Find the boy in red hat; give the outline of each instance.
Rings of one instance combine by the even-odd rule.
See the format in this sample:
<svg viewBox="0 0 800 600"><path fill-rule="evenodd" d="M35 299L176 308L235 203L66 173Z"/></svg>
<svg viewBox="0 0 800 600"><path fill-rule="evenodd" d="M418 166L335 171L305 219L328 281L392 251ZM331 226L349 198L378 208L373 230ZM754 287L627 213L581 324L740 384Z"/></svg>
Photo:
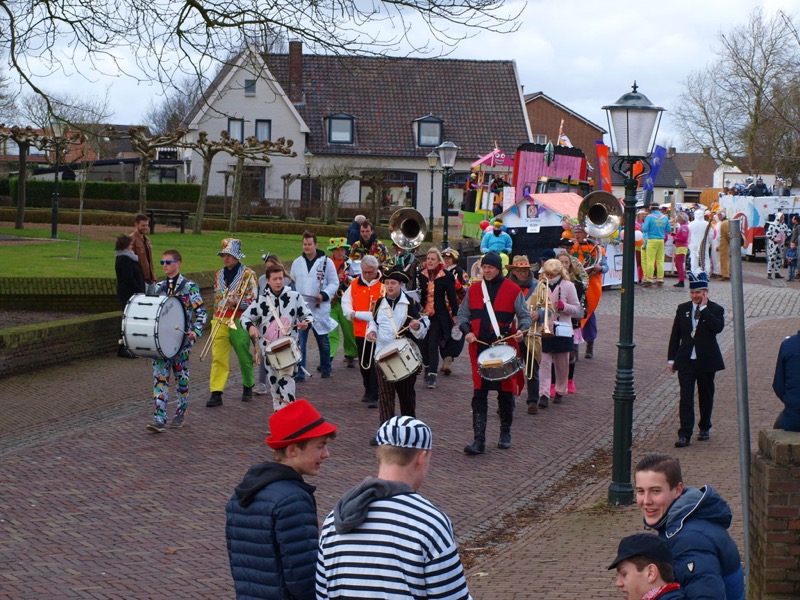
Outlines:
<svg viewBox="0 0 800 600"><path fill-rule="evenodd" d="M327 422L307 400L299 399L273 414L269 420L271 434L265 441L274 451L273 461L252 466L234 492L226 507L226 538L232 576L237 597L272 599L314 598L318 535L317 514L313 487L304 481L303 475L318 476L323 461L329 457L328 441L335 438L337 426Z"/></svg>

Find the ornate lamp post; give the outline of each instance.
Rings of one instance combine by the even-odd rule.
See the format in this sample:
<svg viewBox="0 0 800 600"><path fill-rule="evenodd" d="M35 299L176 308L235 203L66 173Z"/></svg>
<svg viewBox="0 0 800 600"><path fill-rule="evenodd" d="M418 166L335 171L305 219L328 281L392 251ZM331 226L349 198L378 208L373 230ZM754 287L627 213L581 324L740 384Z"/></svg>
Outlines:
<svg viewBox="0 0 800 600"><path fill-rule="evenodd" d="M452 142L446 141L436 148L444 174L444 181L442 195L442 205L444 218L443 227L443 232L442 249L449 248L448 228L449 206L449 190L450 176L453 170L455 164L457 153L461 149Z"/></svg>
<svg viewBox="0 0 800 600"><path fill-rule="evenodd" d="M614 171L623 176L625 185L624 216L623 265L621 295L620 328L616 377L613 395L614 411L612 481L609 487L608 500L610 505L626 505L634 502L634 491L631 482L631 457L633 414L633 405L636 397L634 386L634 346L633 340L634 300L635 237L632 233L635 228L636 196L637 180L631 175L634 164L641 161L646 169L643 175L650 171L646 159L652 151L658 126L664 109L653 105L647 97L637 91L635 81L630 92L624 95L614 104L602 107L607 113L609 129L612 134L612 148L618 158L613 167Z"/></svg>
<svg viewBox="0 0 800 600"><path fill-rule="evenodd" d="M67 123L52 114L50 123L54 141L55 163L54 186L52 196L51 239L57 239L58 235L58 217L60 198L60 186L59 182L60 160L60 151L61 139L66 132Z"/></svg>
<svg viewBox="0 0 800 600"><path fill-rule="evenodd" d="M304 162L306 170L305 180L306 182L306 205L310 207L312 199L312 187L310 174L310 170L312 166L314 157L313 153L309 150L307 150L303 155ZM301 205L302 203L302 197L301 199Z"/></svg>
<svg viewBox="0 0 800 600"><path fill-rule="evenodd" d="M433 244L434 236L434 174L438 163L439 157L435 151L431 151L426 157L428 162L430 173L430 205L428 226L430 233L430 240Z"/></svg>

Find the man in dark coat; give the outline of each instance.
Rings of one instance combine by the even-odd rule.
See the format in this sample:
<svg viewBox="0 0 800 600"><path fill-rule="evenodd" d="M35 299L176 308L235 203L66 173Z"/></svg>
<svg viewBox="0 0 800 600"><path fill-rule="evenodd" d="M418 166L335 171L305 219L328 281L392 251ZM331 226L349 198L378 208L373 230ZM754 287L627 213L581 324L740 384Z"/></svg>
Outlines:
<svg viewBox="0 0 800 600"><path fill-rule="evenodd" d="M796 432L800 431L800 331L798 334L788 337L781 344L772 386L775 393L784 405L784 409L780 413L773 428Z"/></svg>
<svg viewBox="0 0 800 600"><path fill-rule="evenodd" d="M266 462L251 467L226 506L226 539L236 598L273 600L314 599L318 535L317 512L314 494L315 488L303 480L303 475L318 476L322 462L329 457L327 445L338 428L325 420L307 400L299 399L278 410L269 419L271 435L265 441L275 452L273 462Z"/></svg>
<svg viewBox="0 0 800 600"><path fill-rule="evenodd" d="M672 554L668 543L657 535L641 533L623 538L619 543L617 556L608 570L616 569L617 573L614 585L622 591L627 600L681 600L686 598L675 578L672 566Z"/></svg>
<svg viewBox="0 0 800 600"><path fill-rule="evenodd" d="M668 348L668 369L672 372L678 371L680 398L679 410L680 426L675 447L682 448L690 445L695 420L694 405L694 391L697 386L700 415L698 441L709 440L715 388L715 373L725 368L723 358L716 337L724 329L724 308L708 299L708 278L704 272L694 273L690 272L686 275L689 280L691 301L679 305L674 320Z"/></svg>

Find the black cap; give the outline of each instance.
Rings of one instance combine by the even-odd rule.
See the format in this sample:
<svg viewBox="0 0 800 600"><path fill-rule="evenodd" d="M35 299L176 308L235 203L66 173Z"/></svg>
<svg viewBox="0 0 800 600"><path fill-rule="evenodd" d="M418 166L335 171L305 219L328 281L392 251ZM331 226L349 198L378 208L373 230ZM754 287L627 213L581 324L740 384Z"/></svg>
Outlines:
<svg viewBox="0 0 800 600"><path fill-rule="evenodd" d="M672 554L669 546L667 542L656 535L640 533L623 538L619 543L617 556L614 561L608 568L610 570L614 569L622 562L637 556L641 556L656 562L672 563Z"/></svg>
<svg viewBox="0 0 800 600"><path fill-rule="evenodd" d="M481 265L489 265L494 267L501 271L503 267L501 258L499 254L493 251L489 251L482 257L481 261Z"/></svg>

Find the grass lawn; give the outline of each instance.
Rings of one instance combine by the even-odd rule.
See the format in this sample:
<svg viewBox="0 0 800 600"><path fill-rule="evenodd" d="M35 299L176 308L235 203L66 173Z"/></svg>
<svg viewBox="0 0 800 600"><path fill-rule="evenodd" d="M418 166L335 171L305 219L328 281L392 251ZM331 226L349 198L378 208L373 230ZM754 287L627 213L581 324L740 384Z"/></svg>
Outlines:
<svg viewBox="0 0 800 600"><path fill-rule="evenodd" d="M26 224L26 229L21 231L10 228L0 228L0 236L23 236L30 239L23 242L0 242L0 276L13 277L115 277L114 265L115 261L114 240L117 235L131 231L118 231L114 228L84 227L84 234L80 246L80 259L76 259L78 248L76 228L60 227L57 240L50 240L50 226L38 228ZM217 254L221 246L221 240L232 235L226 232L205 232L201 235L158 232L151 236L154 252L154 260L159 258L165 249L177 249L183 256L182 272L191 272L216 270L223 265ZM268 251L279 256L288 267L302 251L302 236L253 233L243 233L233 236L242 240L242 248L246 258L242 261L249 266L262 266L261 255ZM319 248L325 251L328 245L328 238L319 238ZM161 274L160 264L154 269L158 278ZM347 235L344 227L341 235Z"/></svg>

